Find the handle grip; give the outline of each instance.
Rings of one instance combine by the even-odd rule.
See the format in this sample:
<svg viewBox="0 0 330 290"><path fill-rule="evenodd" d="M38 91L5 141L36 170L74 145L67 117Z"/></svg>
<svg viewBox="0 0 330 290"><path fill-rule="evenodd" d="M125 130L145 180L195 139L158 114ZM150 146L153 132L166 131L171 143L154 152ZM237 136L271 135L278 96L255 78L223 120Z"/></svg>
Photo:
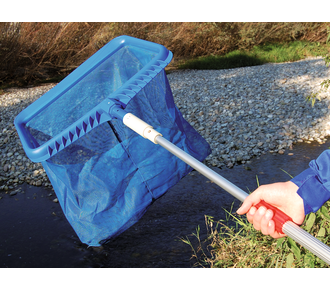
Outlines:
<svg viewBox="0 0 330 290"><path fill-rule="evenodd" d="M293 221L290 217L283 212L277 208L269 204L262 200L258 203L259 204L254 205L257 209L261 206L263 206L268 209L270 209L272 210L274 214L272 219L275 223L275 230L279 233L284 234L282 230L284 224L288 221Z"/></svg>

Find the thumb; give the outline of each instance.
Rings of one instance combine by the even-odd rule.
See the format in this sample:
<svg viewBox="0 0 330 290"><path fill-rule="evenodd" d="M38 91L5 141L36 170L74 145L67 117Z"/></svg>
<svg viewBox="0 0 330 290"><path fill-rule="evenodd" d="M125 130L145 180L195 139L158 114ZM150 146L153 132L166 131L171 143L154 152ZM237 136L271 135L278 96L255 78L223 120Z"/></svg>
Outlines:
<svg viewBox="0 0 330 290"><path fill-rule="evenodd" d="M254 194L253 194L251 195L250 195L246 198L241 206L236 212L241 215L247 213L253 205L258 204L261 200L261 199L258 195Z"/></svg>

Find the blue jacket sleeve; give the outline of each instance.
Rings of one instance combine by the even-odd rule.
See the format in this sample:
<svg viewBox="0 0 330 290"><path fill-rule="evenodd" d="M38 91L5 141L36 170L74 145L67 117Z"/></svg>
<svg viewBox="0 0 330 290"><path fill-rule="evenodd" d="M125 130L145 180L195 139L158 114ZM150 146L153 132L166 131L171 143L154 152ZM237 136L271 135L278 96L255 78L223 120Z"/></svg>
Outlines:
<svg viewBox="0 0 330 290"><path fill-rule="evenodd" d="M312 160L309 164L309 168L304 171L292 179L291 181L296 184L299 188L297 192L302 198L304 202L304 206L305 214L312 212L316 212L326 201L330 199L330 150L325 150L316 160Z"/></svg>

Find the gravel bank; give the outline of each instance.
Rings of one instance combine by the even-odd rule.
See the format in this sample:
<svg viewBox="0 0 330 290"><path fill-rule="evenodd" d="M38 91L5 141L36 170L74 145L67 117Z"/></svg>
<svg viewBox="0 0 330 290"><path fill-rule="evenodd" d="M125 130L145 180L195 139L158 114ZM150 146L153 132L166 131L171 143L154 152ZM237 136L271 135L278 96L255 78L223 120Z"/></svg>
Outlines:
<svg viewBox="0 0 330 290"><path fill-rule="evenodd" d="M25 108L40 97L57 84L51 84L42 86L29 88L17 89L15 88L7 89L4 94L0 95L0 148L1 152L0 181L0 190L10 191L11 196L17 192L13 189L19 184L26 182L31 185L40 186L52 187L44 170L41 163L34 163L29 160L24 151L14 125L14 118Z"/></svg>
<svg viewBox="0 0 330 290"><path fill-rule="evenodd" d="M324 142L330 134L330 119L329 110L330 98L329 93L321 93L322 100L317 102L313 108L305 100L307 95L320 89L320 83L325 79L330 79L330 70L324 66L324 62L320 57L291 63L273 64L233 69L201 71L193 70L175 71L168 74L169 79L176 104L190 124L210 143L213 152L206 160L207 165L221 167L232 167L236 164L248 163L251 158L268 152L272 153L285 154L285 150L293 146L296 142L313 141ZM16 186L24 182L32 185L51 187L49 180L40 163L33 163L26 157L13 124L14 119L18 113L54 86L55 83L38 87L19 89L8 89L0 97L0 145L1 153L0 176L0 190L8 191L14 196Z"/></svg>
<svg viewBox="0 0 330 290"><path fill-rule="evenodd" d="M296 142L313 141L324 142L326 137L330 135L329 93L321 93L321 102L317 101L314 107L305 101L307 95L320 90L320 83L325 79L330 79L330 70L326 67L322 58L313 58L292 63L272 64L250 67L214 71L210 70L200 71L196 70L184 71L177 71L169 74L169 79L176 103L186 119L211 145L212 153L206 160L209 165L220 167L226 166L231 167L238 163L246 163L253 157L269 152L282 154Z"/></svg>

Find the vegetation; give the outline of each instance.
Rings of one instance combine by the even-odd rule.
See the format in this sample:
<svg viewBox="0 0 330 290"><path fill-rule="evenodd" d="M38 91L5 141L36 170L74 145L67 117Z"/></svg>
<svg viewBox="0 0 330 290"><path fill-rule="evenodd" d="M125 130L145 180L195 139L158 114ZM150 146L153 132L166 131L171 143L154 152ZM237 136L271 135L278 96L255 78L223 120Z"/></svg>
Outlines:
<svg viewBox="0 0 330 290"><path fill-rule="evenodd" d="M196 58L196 59L189 60L179 65L179 68L186 69L225 69L248 66L260 65L266 63L276 63L296 61L308 57L313 57L325 55L330 51L330 44L312 43L304 41L294 41L287 43L267 43L255 46L248 50L237 50L230 52L225 55L214 55Z"/></svg>
<svg viewBox="0 0 330 290"><path fill-rule="evenodd" d="M318 92L312 93L312 94L307 96L306 99L309 102L311 102L312 106L313 107L316 101L317 100L321 101L320 93L323 91L327 91L329 89L330 83L330 79L325 79L327 80L322 81L320 85L321 87L320 91ZM329 66L330 64L330 54L325 54L324 58L326 66ZM329 40L330 36L330 32L329 31L329 36L328 40ZM328 41L326 42L328 43Z"/></svg>
<svg viewBox="0 0 330 290"><path fill-rule="evenodd" d="M256 231L251 224L247 221L246 216L240 216L227 211L227 220L214 221L212 217L208 216L205 217L208 232L208 236L205 241L201 241L199 236L200 228L198 227L192 235L198 242L198 246L196 250L192 245L192 241L187 237L180 239L185 243L191 246L193 251L193 257L196 261L196 266L218 268L244 268L248 267L259 268L326 268L330 266L290 238L286 237L276 240L268 236L264 236L260 231ZM316 213L311 213L306 216L302 228L329 246L330 224L330 202L326 202ZM235 227L229 224L233 221L235 222Z"/></svg>
<svg viewBox="0 0 330 290"><path fill-rule="evenodd" d="M0 26L0 86L13 85L32 85L40 81L57 81L64 77L90 56L112 39L117 36L125 34L163 44L174 53L174 60L171 65L175 67L189 59L208 56L215 57L232 53L224 59L233 67L241 66L246 62L250 65L258 64L267 60L263 57L256 59L255 55L261 55L269 48L275 52L275 44L285 44L298 41L303 45L307 43L319 43L321 48L327 40L329 23L284 23L280 22L272 23L191 23L159 23L155 22L149 23L140 22L136 23L9 23L2 22ZM242 54L238 59L237 54Z"/></svg>

